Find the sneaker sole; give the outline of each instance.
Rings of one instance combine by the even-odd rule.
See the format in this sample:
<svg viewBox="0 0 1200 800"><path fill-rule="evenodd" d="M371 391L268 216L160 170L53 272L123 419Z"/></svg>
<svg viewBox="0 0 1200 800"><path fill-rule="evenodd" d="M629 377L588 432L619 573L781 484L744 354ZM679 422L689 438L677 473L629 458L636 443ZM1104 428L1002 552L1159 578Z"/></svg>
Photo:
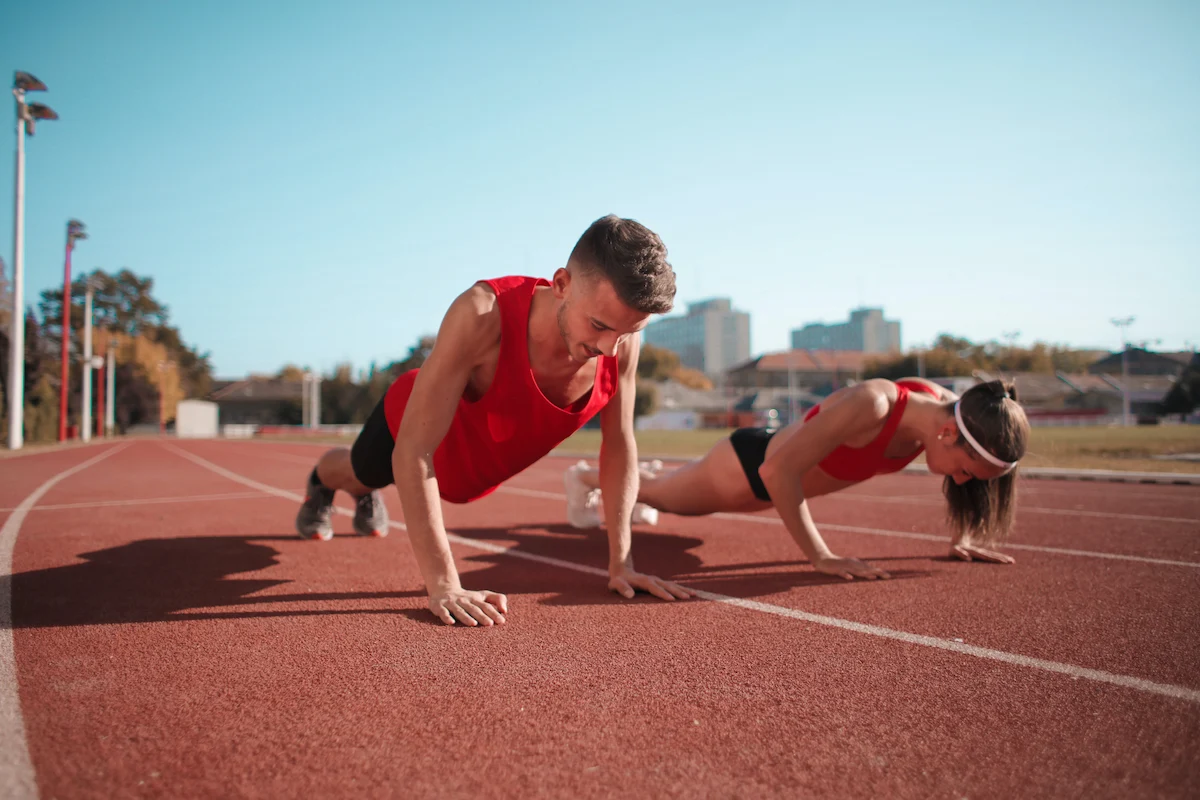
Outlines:
<svg viewBox="0 0 1200 800"><path fill-rule="evenodd" d="M388 531L385 527L384 529L373 529L368 531L356 530L356 534L359 536L379 538L383 538L388 535Z"/></svg>
<svg viewBox="0 0 1200 800"><path fill-rule="evenodd" d="M315 539L321 541L330 541L333 537L333 530L321 530L314 532L308 532L298 531L299 537L306 540L311 540Z"/></svg>

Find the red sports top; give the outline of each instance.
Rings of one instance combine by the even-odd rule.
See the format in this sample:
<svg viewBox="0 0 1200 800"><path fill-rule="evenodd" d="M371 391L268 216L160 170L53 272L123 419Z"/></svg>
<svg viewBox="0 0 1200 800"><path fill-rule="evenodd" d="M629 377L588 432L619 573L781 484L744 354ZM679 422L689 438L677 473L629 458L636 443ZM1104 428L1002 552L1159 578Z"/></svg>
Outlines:
<svg viewBox="0 0 1200 800"><path fill-rule="evenodd" d="M900 424L911 391L919 391L937 397L935 390L922 382L903 380L896 382L898 389L897 399L881 431L873 441L861 448L854 448L843 445L839 446L818 464L825 472L835 479L855 482L864 481L875 475L898 472L911 462L923 451L923 447L902 458L888 458L885 453ZM809 410L805 416L806 421L818 413L820 405Z"/></svg>
<svg viewBox="0 0 1200 800"><path fill-rule="evenodd" d="M532 298L537 285L550 285L545 279L511 276L484 281L496 292L503 325L497 370L488 391L474 403L461 396L451 426L434 453L433 462L441 497L448 502L466 503L490 494L503 482L533 464L591 419L615 394L618 382L618 365L616 357L599 356L593 389L567 410L548 401L537 385L529 361L527 331ZM384 411L391 434L395 438L418 371L414 369L402 374L390 386L385 397Z"/></svg>

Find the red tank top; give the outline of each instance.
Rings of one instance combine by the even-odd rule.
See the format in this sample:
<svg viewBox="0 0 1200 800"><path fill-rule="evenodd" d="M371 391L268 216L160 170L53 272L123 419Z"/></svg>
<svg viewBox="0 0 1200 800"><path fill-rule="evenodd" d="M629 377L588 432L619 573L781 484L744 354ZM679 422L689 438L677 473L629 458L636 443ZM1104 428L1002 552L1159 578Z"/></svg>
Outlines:
<svg viewBox="0 0 1200 800"><path fill-rule="evenodd" d="M466 503L490 494L503 482L533 464L591 419L615 394L618 382L618 359L599 355L593 389L569 409L563 409L546 398L538 387L529 362L527 333L529 314L535 287L550 284L545 279L511 276L485 281L497 295L502 322L501 342L496 372L488 391L474 403L460 397L452 423L434 454L433 462L441 496L447 502ZM419 369L404 373L391 384L384 399L385 414L392 437L396 436Z"/></svg>
<svg viewBox="0 0 1200 800"><path fill-rule="evenodd" d="M902 380L896 382L898 393L896 401L882 429L875 439L864 447L854 448L843 445L838 447L819 463L820 467L834 479L859 482L879 474L898 472L914 460L924 449L919 448L909 456L901 458L888 458L885 453L900 424L911 391L919 391L937 397L937 392L923 382ZM818 413L820 405L809 410L804 417L806 421Z"/></svg>

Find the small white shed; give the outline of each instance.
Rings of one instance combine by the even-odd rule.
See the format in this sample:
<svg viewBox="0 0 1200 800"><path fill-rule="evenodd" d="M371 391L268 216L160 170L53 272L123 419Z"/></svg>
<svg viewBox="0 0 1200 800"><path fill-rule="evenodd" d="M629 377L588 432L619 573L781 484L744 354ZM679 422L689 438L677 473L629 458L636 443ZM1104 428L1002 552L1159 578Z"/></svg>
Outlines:
<svg viewBox="0 0 1200 800"><path fill-rule="evenodd" d="M201 400L190 399L180 401L177 406L175 422L175 430L178 438L214 438L218 436L219 429L218 418L218 407L216 403Z"/></svg>

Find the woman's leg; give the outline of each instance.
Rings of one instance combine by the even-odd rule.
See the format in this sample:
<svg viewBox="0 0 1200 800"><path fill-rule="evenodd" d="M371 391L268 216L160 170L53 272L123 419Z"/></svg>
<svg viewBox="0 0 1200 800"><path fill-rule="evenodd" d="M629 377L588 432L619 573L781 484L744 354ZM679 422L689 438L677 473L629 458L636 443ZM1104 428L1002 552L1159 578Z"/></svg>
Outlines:
<svg viewBox="0 0 1200 800"><path fill-rule="evenodd" d="M732 445L727 437L721 440L702 458L690 462L677 469L656 474L643 469L641 473L638 501L661 511L680 515L693 516L768 508L772 505L755 497ZM597 468L576 466L578 478L589 489L599 489L599 472Z"/></svg>

